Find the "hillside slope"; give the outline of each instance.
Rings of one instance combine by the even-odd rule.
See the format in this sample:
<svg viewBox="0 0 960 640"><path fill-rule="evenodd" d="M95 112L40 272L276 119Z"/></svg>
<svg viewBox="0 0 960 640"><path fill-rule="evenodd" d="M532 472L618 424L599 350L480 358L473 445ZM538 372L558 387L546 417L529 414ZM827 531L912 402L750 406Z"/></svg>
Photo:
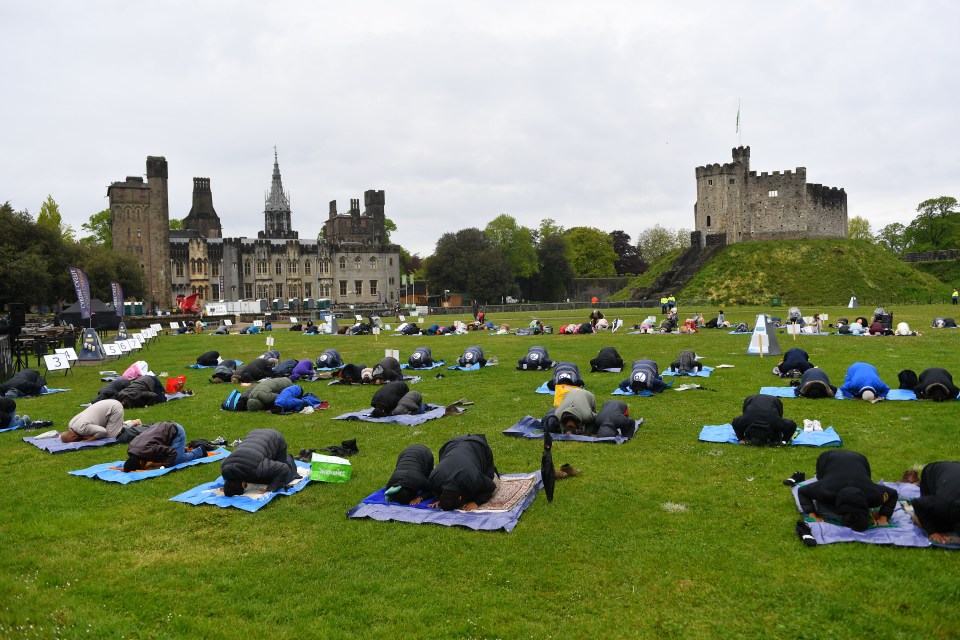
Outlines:
<svg viewBox="0 0 960 640"><path fill-rule="evenodd" d="M708 262L677 296L685 298L710 300L712 304L766 304L774 297L780 297L785 304L842 304L852 296L870 304L881 304L943 301L952 289L934 276L919 271L873 244L851 240L801 240L740 243L729 246Z"/></svg>

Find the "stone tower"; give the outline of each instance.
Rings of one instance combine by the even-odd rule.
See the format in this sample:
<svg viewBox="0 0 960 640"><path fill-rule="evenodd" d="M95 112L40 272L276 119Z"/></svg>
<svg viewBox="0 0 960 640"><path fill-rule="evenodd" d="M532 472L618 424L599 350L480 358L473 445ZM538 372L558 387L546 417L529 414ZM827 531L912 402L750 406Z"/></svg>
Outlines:
<svg viewBox="0 0 960 640"><path fill-rule="evenodd" d="M111 217L113 249L135 255L145 273L147 284L147 307L152 310L161 307L167 307L172 303L170 263L168 189L167 184L168 174L167 163L164 157L149 156L146 163L147 183L140 176L128 176L125 181L112 183L108 189L108 194Z"/></svg>
<svg viewBox="0 0 960 640"><path fill-rule="evenodd" d="M276 149L275 150L275 158L270 191L266 198L264 213L265 222L264 231L258 233L258 238L279 239L293 239L298 237L298 232L292 230L290 201L289 194L283 190Z"/></svg>
<svg viewBox="0 0 960 640"><path fill-rule="evenodd" d="M221 222L213 206L210 179L206 178L194 177L194 183L192 207L188 215L183 221L183 230L196 230L202 237L211 238L222 238Z"/></svg>
<svg viewBox="0 0 960 640"><path fill-rule="evenodd" d="M750 146L733 148L731 163L707 165L696 168L697 200L695 207L695 230L700 233L704 245L778 239L847 238L847 196L844 190L806 182L806 168L800 166L794 171L755 172L750 170Z"/></svg>

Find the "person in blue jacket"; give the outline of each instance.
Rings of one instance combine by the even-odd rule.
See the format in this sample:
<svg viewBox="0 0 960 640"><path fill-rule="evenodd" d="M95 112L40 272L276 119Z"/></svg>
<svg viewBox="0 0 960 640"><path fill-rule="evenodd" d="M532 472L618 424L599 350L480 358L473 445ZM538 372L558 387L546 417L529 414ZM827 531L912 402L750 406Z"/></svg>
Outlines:
<svg viewBox="0 0 960 640"><path fill-rule="evenodd" d="M887 397L890 387L880 379L877 369L873 365L862 362L855 362L847 370L844 382L840 389L844 395L873 402L877 402Z"/></svg>

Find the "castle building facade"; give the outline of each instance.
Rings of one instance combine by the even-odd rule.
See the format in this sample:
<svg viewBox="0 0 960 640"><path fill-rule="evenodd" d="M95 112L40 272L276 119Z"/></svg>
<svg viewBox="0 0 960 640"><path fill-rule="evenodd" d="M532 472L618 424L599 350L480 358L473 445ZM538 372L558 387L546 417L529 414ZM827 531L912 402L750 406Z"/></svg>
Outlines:
<svg viewBox="0 0 960 640"><path fill-rule="evenodd" d="M399 297L400 248L386 241L384 191L365 191L363 212L358 199L352 199L349 212L338 214L336 201L330 202L329 214L316 238L303 240L293 228L289 193L284 191L276 153L270 188L264 207L264 228L256 238L236 237L224 239L220 219L214 208L210 178L194 178L193 203L181 230L169 230L166 160L162 158L148 158L148 183L144 184L142 178L129 177L108 187L115 250L150 256L150 261L140 259L150 284L151 308L171 306L176 296L198 293L202 300L282 300L330 299L333 304L393 304ZM151 162L163 164L162 180L151 180ZM136 224L149 218L150 226ZM144 235L152 229L157 235ZM166 274L163 281L157 273Z"/></svg>
<svg viewBox="0 0 960 640"><path fill-rule="evenodd" d="M707 165L696 168L697 200L695 207L695 229L700 232L703 245L779 239L846 238L848 230L847 194L844 189L806 183L806 168L800 166L794 171L755 172L750 170L750 146L733 148L731 163Z"/></svg>

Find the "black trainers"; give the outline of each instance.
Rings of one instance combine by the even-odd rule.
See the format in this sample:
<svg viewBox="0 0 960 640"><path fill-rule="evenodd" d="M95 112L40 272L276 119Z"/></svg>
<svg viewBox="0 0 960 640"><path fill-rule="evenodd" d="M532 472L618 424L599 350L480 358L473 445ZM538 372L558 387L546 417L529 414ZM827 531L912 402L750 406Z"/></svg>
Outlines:
<svg viewBox="0 0 960 640"><path fill-rule="evenodd" d="M350 439L352 440L342 441L341 445L344 449L353 453L358 453L359 451L356 439Z"/></svg>
<svg viewBox="0 0 960 640"><path fill-rule="evenodd" d="M311 462L312 458L312 454L316 451L312 449L301 449L295 458L297 460L305 462Z"/></svg>
<svg viewBox="0 0 960 640"><path fill-rule="evenodd" d="M801 482L805 481L805 473L799 471L795 471L790 478L785 479L783 482L784 486L792 487Z"/></svg>
<svg viewBox="0 0 960 640"><path fill-rule="evenodd" d="M30 429L43 428L47 428L53 426L53 421L47 420L38 420L36 421L32 421L30 425Z"/></svg>
<svg viewBox="0 0 960 640"><path fill-rule="evenodd" d="M818 543L812 534L810 526L803 520L798 520L796 526L796 532L805 546L810 547L816 547Z"/></svg>

